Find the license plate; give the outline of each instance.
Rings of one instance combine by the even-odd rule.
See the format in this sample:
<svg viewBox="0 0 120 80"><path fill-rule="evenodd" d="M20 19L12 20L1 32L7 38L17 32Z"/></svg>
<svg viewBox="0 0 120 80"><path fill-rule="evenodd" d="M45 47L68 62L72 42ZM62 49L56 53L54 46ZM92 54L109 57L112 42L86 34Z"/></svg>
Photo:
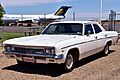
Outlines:
<svg viewBox="0 0 120 80"><path fill-rule="evenodd" d="M31 57L32 58L27 57L23 57L23 61L28 62L34 63L35 61L35 59Z"/></svg>

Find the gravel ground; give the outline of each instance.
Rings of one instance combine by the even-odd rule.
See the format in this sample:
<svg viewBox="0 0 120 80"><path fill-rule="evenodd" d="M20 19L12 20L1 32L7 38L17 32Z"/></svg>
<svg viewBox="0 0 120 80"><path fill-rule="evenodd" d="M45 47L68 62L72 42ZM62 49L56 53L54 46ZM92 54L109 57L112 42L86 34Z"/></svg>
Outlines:
<svg viewBox="0 0 120 80"><path fill-rule="evenodd" d="M16 61L12 59L8 59L2 54L0 54L0 80L120 80L120 39L118 43L118 44L110 47L110 53L109 55L105 57L100 55L100 53L97 54L84 59L79 61L77 65L76 63L75 69L71 72L67 73L61 72L58 66L60 65L51 65L53 64L45 65L36 64L34 65L26 65L22 67L18 65L17 65Z"/></svg>

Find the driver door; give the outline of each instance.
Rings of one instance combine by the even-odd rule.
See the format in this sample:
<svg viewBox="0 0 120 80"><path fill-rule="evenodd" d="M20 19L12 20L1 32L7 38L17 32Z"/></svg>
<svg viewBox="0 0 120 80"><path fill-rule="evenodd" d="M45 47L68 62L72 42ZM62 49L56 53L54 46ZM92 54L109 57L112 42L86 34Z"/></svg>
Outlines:
<svg viewBox="0 0 120 80"><path fill-rule="evenodd" d="M83 51L82 49L83 52L81 54L83 59L84 58L88 56L93 55L96 51L96 46L97 44L95 32L94 33L93 26L90 24L84 24L84 43L82 44L83 48L82 46Z"/></svg>

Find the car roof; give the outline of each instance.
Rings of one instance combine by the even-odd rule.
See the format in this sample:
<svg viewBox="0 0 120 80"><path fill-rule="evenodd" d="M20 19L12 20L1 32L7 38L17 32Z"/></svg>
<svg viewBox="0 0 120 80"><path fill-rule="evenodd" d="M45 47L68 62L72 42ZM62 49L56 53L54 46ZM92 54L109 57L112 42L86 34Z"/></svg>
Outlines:
<svg viewBox="0 0 120 80"><path fill-rule="evenodd" d="M64 23L94 23L94 24L99 22L91 21L62 21L60 22L55 22L51 23L51 24Z"/></svg>

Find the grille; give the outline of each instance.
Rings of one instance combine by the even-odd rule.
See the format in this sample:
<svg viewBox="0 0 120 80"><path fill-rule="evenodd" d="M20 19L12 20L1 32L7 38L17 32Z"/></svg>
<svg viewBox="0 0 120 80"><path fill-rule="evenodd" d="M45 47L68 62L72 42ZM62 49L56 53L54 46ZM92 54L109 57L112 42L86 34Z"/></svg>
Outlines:
<svg viewBox="0 0 120 80"><path fill-rule="evenodd" d="M43 49L37 49L27 48L15 47L13 48L16 49L12 52L23 53L29 53L27 54L35 53L40 52L38 53L44 54L45 52L45 50Z"/></svg>

